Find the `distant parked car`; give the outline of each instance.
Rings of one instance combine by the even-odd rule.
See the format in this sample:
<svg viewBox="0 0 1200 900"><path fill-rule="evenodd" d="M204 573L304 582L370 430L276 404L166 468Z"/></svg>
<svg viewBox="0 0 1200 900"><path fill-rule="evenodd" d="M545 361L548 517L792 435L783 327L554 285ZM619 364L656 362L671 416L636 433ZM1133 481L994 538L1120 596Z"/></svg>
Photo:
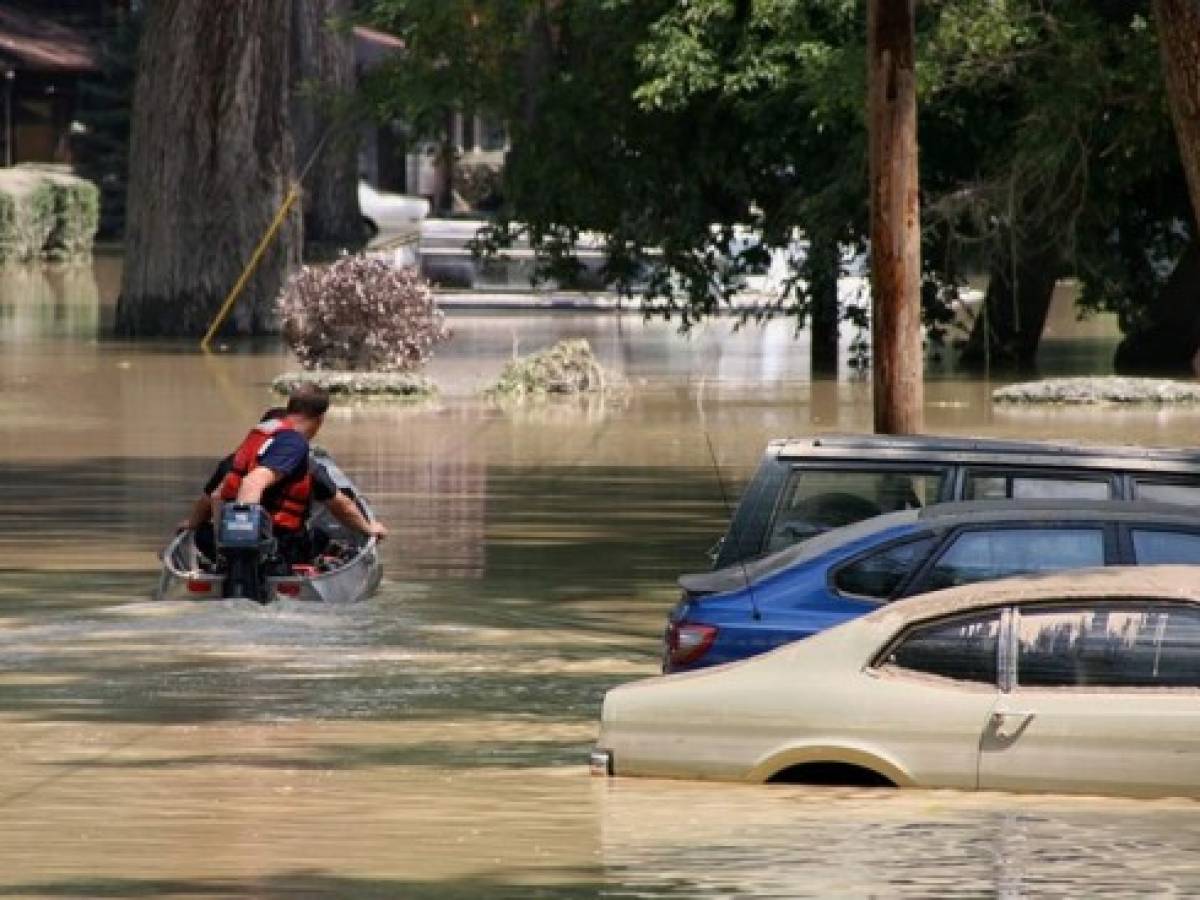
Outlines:
<svg viewBox="0 0 1200 900"><path fill-rule="evenodd" d="M358 184L358 199L364 222L373 237L388 239L406 235L419 236L421 223L429 215L430 203L426 198L382 192L361 179Z"/></svg>
<svg viewBox="0 0 1200 900"><path fill-rule="evenodd" d="M594 773L757 782L779 781L1160 796L1200 793L1200 567L1149 567L1031 576L968 586L907 599L812 638L738 664L686 675L657 677L609 690L604 700L600 736L591 762Z"/></svg>
<svg viewBox="0 0 1200 900"><path fill-rule="evenodd" d="M1200 506L1200 452L1126 446L1112 447L929 436L895 437L863 435L833 435L770 441L755 476L745 489L729 528L713 555L717 569L775 552L828 530L880 514L939 502L1002 499L1135 499Z"/></svg>
<svg viewBox="0 0 1200 900"><path fill-rule="evenodd" d="M684 597L669 614L663 648L664 672L675 672L739 660L813 634L869 612L890 601L931 590L1028 573L1124 564L1200 564L1200 513L1169 505L1104 501L998 501L940 505L885 515L832 531L765 559L680 578Z"/></svg>

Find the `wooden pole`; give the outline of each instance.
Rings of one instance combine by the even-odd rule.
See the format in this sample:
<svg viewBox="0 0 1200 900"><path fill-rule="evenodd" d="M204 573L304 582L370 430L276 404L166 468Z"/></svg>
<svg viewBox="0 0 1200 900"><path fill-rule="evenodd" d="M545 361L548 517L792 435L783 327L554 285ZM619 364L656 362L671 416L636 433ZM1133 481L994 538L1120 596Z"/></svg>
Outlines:
<svg viewBox="0 0 1200 900"><path fill-rule="evenodd" d="M868 0L868 95L871 201L872 319L872 362L874 381L874 423L876 432L887 434L915 433L921 431L923 408L923 358L920 313L920 222L919 217L914 29L915 0Z"/></svg>

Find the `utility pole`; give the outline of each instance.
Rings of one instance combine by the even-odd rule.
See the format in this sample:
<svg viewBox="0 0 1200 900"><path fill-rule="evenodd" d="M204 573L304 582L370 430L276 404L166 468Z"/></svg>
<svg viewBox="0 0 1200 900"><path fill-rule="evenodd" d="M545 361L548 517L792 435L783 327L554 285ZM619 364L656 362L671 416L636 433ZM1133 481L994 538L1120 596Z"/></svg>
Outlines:
<svg viewBox="0 0 1200 900"><path fill-rule="evenodd" d="M917 155L917 120L914 23L916 0L868 0L868 110L870 166L870 229L872 272L872 349L874 424L877 434L903 434L920 432L923 424L923 357L920 312L920 228Z"/></svg>

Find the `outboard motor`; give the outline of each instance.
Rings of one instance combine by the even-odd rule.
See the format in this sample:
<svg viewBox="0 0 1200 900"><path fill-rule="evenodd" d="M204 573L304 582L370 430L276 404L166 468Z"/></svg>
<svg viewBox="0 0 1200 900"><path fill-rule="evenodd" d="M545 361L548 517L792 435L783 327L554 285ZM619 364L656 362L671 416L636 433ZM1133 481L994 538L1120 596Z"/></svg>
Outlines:
<svg viewBox="0 0 1200 900"><path fill-rule="evenodd" d="M276 548L270 514L259 504L224 504L222 508L216 534L217 549L227 568L223 596L227 598L247 598L262 603L267 602L266 579L267 564L275 556Z"/></svg>

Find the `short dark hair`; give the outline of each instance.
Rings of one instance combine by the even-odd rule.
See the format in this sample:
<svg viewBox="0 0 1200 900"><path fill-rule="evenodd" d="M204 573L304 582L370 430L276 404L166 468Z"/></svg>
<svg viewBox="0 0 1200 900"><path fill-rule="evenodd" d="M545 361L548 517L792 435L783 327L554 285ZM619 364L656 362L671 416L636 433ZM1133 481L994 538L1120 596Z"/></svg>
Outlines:
<svg viewBox="0 0 1200 900"><path fill-rule="evenodd" d="M298 414L310 418L317 418L325 414L329 406L329 395L327 391L315 383L305 382L299 384L291 391L286 408L286 414Z"/></svg>

